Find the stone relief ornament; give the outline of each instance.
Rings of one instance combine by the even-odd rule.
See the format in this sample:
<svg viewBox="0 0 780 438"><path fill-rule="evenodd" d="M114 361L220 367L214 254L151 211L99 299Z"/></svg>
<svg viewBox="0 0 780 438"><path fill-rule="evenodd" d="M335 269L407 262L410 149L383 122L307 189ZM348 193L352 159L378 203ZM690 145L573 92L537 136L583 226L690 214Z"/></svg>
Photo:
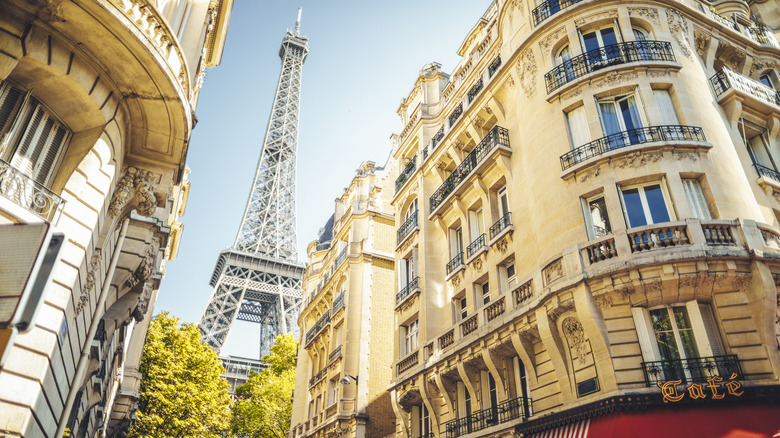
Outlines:
<svg viewBox="0 0 780 438"><path fill-rule="evenodd" d="M583 93L581 88L578 88L574 90L563 95L562 98L564 100L568 100L579 96Z"/></svg>
<svg viewBox="0 0 780 438"><path fill-rule="evenodd" d="M749 76L754 77L759 73L769 69L772 69L774 64L773 62L765 60L754 62L751 66Z"/></svg>
<svg viewBox="0 0 780 438"><path fill-rule="evenodd" d="M491 115L493 114L493 110L487 105L486 105L481 109L484 111L488 114Z"/></svg>
<svg viewBox="0 0 780 438"><path fill-rule="evenodd" d="M683 16L681 12L675 9L667 9L666 12L667 20L669 24L669 29L686 57L691 57L691 52L690 45L688 39L688 26L687 21Z"/></svg>
<svg viewBox="0 0 780 438"><path fill-rule="evenodd" d="M451 279L452 284L453 288L457 289L459 287L461 279L460 276L459 272L458 274L454 275Z"/></svg>
<svg viewBox="0 0 780 438"><path fill-rule="evenodd" d="M660 293L662 289L662 280L658 279L659 280L655 280L642 282L642 284L644 288L645 293Z"/></svg>
<svg viewBox="0 0 780 438"><path fill-rule="evenodd" d="M580 321L574 317L566 317L562 323L562 331L569 344L572 360L579 360L580 364L584 364L585 362L587 353L585 344L586 340L584 330Z"/></svg>
<svg viewBox="0 0 780 438"><path fill-rule="evenodd" d="M591 178L593 178L599 176L601 170L599 166L597 166L586 170L580 173L580 177L579 181L582 183L586 181Z"/></svg>
<svg viewBox="0 0 780 438"><path fill-rule="evenodd" d="M159 244L155 239L146 247L146 251L139 265L131 276L126 281L126 285L131 288L137 285L137 284L150 278L154 272L156 259L159 248Z"/></svg>
<svg viewBox="0 0 780 438"><path fill-rule="evenodd" d="M548 285L552 282L562 277L563 277L562 258L559 258L553 262L543 269L543 274L545 281L545 285Z"/></svg>
<svg viewBox="0 0 780 438"><path fill-rule="evenodd" d="M672 154L673 158L677 160L681 160L685 159L693 161L697 161L699 157L699 156L696 152L686 151L673 151Z"/></svg>
<svg viewBox="0 0 780 438"><path fill-rule="evenodd" d="M628 8L628 12L629 16L634 16L646 19L648 21L653 24L658 25L659 23L659 17L657 9L647 8Z"/></svg>
<svg viewBox="0 0 780 438"><path fill-rule="evenodd" d="M508 248L508 242L506 236L497 242L497 247L501 254L505 254Z"/></svg>
<svg viewBox="0 0 780 438"><path fill-rule="evenodd" d="M153 215L156 207L156 198L153 192L152 177L150 172L143 170L139 170L137 173L134 181L135 185L135 193L138 199L137 211L140 214L148 217Z"/></svg>
<svg viewBox="0 0 780 438"><path fill-rule="evenodd" d="M513 23L514 18L516 13L520 18L524 18L524 0L510 0L509 5L512 7L509 13L510 24Z"/></svg>
<svg viewBox="0 0 780 438"><path fill-rule="evenodd" d="M609 308L613 305L613 300L612 296L605 294L597 297L593 297L597 305L603 310L605 310Z"/></svg>
<svg viewBox="0 0 780 438"><path fill-rule="evenodd" d="M700 58L704 59L706 51L710 44L711 40L711 36L709 32L702 30L698 28L694 28L694 43L696 51Z"/></svg>
<svg viewBox="0 0 780 438"><path fill-rule="evenodd" d="M634 80L638 78L638 73L627 73L611 72L606 75L594 85L601 87L605 86L610 87L614 87L625 81Z"/></svg>
<svg viewBox="0 0 780 438"><path fill-rule="evenodd" d="M136 169L131 166L117 184L109 206L109 214L114 217L119 215L122 211L132 195L132 190L134 186L135 175Z"/></svg>
<svg viewBox="0 0 780 438"><path fill-rule="evenodd" d="M508 75L505 83L511 88L509 89L514 89L515 87L515 82L512 76L510 75Z"/></svg>
<svg viewBox="0 0 780 438"><path fill-rule="evenodd" d="M99 266L101 251L100 249L96 249L87 268L87 275L77 304L74 311L75 316L79 315L86 305L88 301L90 292L95 285L97 277Z"/></svg>
<svg viewBox="0 0 780 438"><path fill-rule="evenodd" d="M142 321L147 311L153 289L153 282L148 280L144 283L141 296L139 300L138 304L134 310L132 315L134 319L138 322Z"/></svg>
<svg viewBox="0 0 780 438"><path fill-rule="evenodd" d="M655 153L650 153L634 152L619 158L611 160L610 166L614 168L637 168L645 165L649 163L653 163L659 161L663 155L661 152Z"/></svg>
<svg viewBox="0 0 780 438"><path fill-rule="evenodd" d="M613 19L618 17L618 13L616 9L613 9L586 17L575 21L575 26L578 28L590 23L593 22L606 19Z"/></svg>
<svg viewBox="0 0 780 438"><path fill-rule="evenodd" d="M530 99L535 95L536 89L537 63L536 65L535 57L532 50L529 48L524 51L521 55L516 66L517 73L526 97Z"/></svg>
<svg viewBox="0 0 780 438"><path fill-rule="evenodd" d="M109 214L115 217L121 214L134 193L138 200L138 204L136 207L138 213L144 216L150 216L154 213L157 201L153 191L154 188L153 184L154 176L151 172L133 167L128 167L127 171L117 184L109 206Z"/></svg>
<svg viewBox="0 0 780 438"><path fill-rule="evenodd" d="M555 43L566 35L565 27L560 27L549 34L548 36L541 40L539 44L543 59L546 58L549 53L551 56L550 49Z"/></svg>
<svg viewBox="0 0 780 438"><path fill-rule="evenodd" d="M482 268L483 263L482 262L481 256L480 256L476 258L473 263L474 269L478 272L480 272Z"/></svg>

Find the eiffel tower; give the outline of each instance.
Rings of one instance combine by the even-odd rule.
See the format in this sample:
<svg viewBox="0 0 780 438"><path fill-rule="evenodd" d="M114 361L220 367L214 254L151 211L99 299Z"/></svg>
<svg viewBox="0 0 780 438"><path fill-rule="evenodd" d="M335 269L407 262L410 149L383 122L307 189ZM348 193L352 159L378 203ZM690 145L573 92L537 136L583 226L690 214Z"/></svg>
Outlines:
<svg viewBox="0 0 780 438"><path fill-rule="evenodd" d="M297 260L295 190L296 155L302 68L308 52L308 38L300 34L301 7L294 31L287 30L279 51L282 66L256 172L239 231L232 247L220 253L210 282L214 290L198 324L203 338L219 355L236 319L260 325L260 357L267 355L276 335L290 333L298 336L297 318L302 298L301 284L304 268Z"/></svg>

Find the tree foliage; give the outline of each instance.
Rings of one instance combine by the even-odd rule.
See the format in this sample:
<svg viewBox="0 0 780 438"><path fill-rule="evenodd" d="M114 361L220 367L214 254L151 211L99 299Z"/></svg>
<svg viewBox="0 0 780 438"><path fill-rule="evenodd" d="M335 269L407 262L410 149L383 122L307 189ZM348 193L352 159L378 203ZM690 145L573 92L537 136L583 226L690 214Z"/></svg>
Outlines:
<svg viewBox="0 0 780 438"><path fill-rule="evenodd" d="M218 438L230 428L230 400L227 381L221 376L224 370L216 353L209 347L201 343L199 329L193 324L184 324L179 327L179 320L164 312L159 314L151 321L140 365L140 371L142 375L141 392L136 420L128 436L141 438L192 437Z"/></svg>
<svg viewBox="0 0 780 438"><path fill-rule="evenodd" d="M237 388L236 393L236 402L233 408L233 419L232 424L233 432L242 437L261 438L282 438L290 426L292 408L291 399L295 383L295 374L297 359L297 341L292 334L284 334L277 337L271 348L271 354L265 356L261 361L269 367L258 373L251 374L248 382Z"/></svg>

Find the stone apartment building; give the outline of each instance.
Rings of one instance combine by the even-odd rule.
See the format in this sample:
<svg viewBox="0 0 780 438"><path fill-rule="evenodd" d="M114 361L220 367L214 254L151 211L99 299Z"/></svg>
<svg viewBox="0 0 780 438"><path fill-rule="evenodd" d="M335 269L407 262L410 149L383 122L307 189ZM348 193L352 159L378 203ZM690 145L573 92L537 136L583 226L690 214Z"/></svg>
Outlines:
<svg viewBox="0 0 780 438"><path fill-rule="evenodd" d="M59 437L67 432L76 437L124 436L130 426L140 385L139 360L165 264L176 256L189 187L185 162L205 69L220 62L233 0L80 0L48 1L9 0L0 2L0 236L0 266L23 260L43 260L50 246L50 276L41 273L34 288L40 295L21 295L19 280L0 268L2 308L0 326L0 436ZM21 296L26 306L15 306Z"/></svg>
<svg viewBox="0 0 780 438"><path fill-rule="evenodd" d="M778 285L780 281L780 70L780 9L774 1L655 0L651 1L495 0L468 34L458 50L461 60L449 75L436 62L425 66L398 111L404 125L392 157L399 162L394 188L396 293L390 390L397 437L499 437L718 436L737 429L769 437L779 428Z"/></svg>
<svg viewBox="0 0 780 438"><path fill-rule="evenodd" d="M311 242L307 250L309 261L304 274L303 287L304 300L298 322L301 333L290 435L296 437L330 437L334 436L371 437L393 436L394 418L387 386L393 376L390 367L392 362L394 287L394 219L391 208L392 184L391 176L397 171L391 159L384 168L378 168L371 162L362 163L349 185L335 202L335 211L324 227L318 240Z"/></svg>

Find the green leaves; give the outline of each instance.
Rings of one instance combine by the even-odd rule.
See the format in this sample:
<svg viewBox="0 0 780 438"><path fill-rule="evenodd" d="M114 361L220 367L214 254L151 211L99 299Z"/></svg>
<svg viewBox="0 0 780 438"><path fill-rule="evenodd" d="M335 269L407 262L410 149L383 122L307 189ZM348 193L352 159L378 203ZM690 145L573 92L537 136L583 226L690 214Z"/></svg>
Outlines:
<svg viewBox="0 0 780 438"><path fill-rule="evenodd" d="M228 430L230 423L230 400L227 381L220 375L225 372L215 352L200 341L200 332L195 325L187 324L178 327L179 321L163 311L151 321L141 362L140 371L143 377L137 417L129 436L142 438L191 437L219 438Z"/></svg>
<svg viewBox="0 0 780 438"><path fill-rule="evenodd" d="M236 389L236 400L233 410L232 430L236 435L257 438L282 438L290 426L292 408L291 399L295 383L295 374L297 359L297 350L298 342L291 334L279 335L271 347L271 354L264 357L263 361L269 367L259 373L251 375L249 381Z"/></svg>

